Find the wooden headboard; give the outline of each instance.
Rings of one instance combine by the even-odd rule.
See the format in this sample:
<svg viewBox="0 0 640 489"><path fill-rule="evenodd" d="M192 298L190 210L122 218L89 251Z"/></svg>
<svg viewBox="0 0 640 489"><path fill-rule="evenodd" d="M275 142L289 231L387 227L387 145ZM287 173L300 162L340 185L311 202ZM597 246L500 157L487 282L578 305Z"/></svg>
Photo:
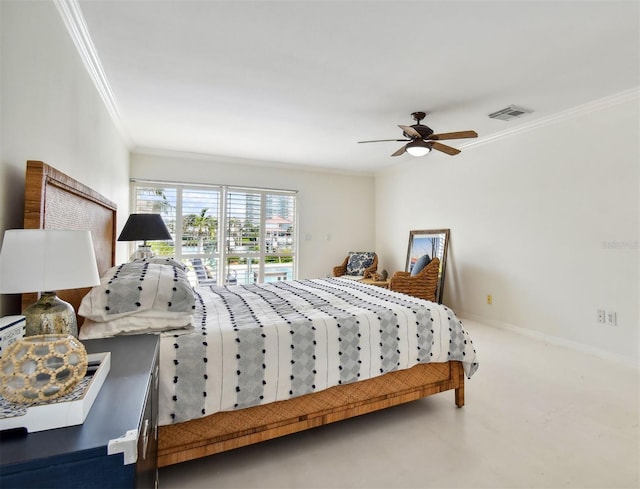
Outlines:
<svg viewBox="0 0 640 489"><path fill-rule="evenodd" d="M28 161L26 169L24 213L24 229L61 229L90 230L94 246L99 274L101 275L115 264L116 220L117 208L116 204L90 188L41 161ZM77 312L82 298L90 288L56 291L58 296L72 305ZM22 309L37 300L36 294L22 294ZM78 318L79 326L82 319Z"/></svg>

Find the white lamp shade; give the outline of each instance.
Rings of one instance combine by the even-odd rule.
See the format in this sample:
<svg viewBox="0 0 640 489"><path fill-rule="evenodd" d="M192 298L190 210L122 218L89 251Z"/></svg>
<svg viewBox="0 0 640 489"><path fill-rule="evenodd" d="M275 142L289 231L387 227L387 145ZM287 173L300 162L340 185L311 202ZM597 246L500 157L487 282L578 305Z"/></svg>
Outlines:
<svg viewBox="0 0 640 489"><path fill-rule="evenodd" d="M99 275L90 231L39 229L37 230L5 230L0 257L0 293L43 292L94 286L99 284Z"/></svg>

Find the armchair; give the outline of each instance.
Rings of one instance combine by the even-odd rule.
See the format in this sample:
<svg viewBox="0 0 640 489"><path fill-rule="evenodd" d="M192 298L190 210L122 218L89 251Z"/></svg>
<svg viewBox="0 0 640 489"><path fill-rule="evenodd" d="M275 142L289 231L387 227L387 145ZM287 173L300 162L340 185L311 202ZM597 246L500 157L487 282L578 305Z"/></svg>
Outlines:
<svg viewBox="0 0 640 489"><path fill-rule="evenodd" d="M400 271L396 272L390 280L389 289L423 299L436 302L436 293L438 282L440 260L435 256L421 271L414 275L409 272Z"/></svg>
<svg viewBox="0 0 640 489"><path fill-rule="evenodd" d="M376 252L350 252L341 265L333 267L332 273L333 277L350 276L361 278L370 278L371 275L377 271L378 258Z"/></svg>

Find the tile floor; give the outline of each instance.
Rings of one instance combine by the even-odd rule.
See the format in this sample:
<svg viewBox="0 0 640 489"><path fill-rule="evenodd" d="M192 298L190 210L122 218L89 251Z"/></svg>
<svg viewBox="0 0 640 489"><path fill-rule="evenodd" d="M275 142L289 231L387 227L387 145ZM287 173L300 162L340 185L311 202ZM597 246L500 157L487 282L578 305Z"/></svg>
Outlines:
<svg viewBox="0 0 640 489"><path fill-rule="evenodd" d="M480 369L466 385L466 406L457 410L451 392L261 444L161 469L160 489L229 488L626 488L640 488L639 398L640 370L466 319L464 324L474 341L479 355Z"/></svg>

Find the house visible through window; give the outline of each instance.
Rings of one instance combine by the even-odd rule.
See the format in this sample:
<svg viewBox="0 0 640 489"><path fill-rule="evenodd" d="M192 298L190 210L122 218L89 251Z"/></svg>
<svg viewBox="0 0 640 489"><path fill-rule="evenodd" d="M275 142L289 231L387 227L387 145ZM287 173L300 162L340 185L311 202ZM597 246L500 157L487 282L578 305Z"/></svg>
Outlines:
<svg viewBox="0 0 640 489"><path fill-rule="evenodd" d="M269 190L223 186L209 186L157 183L133 181L133 213L157 213L162 216L172 236L172 241L150 241L152 252L162 256L172 256L186 264L193 284L245 284L297 278L296 193L291 191Z"/></svg>

